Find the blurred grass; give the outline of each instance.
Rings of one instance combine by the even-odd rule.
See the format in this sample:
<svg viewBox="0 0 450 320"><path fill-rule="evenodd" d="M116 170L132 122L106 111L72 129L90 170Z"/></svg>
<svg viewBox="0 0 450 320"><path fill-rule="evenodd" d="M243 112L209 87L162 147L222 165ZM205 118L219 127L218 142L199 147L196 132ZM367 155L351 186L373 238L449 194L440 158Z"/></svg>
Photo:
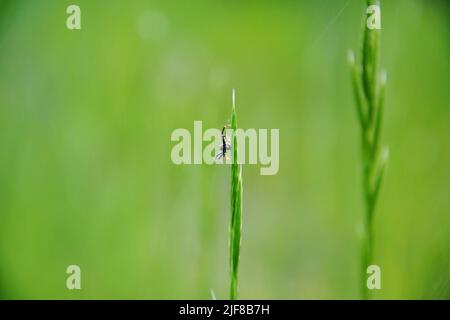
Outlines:
<svg viewBox="0 0 450 320"><path fill-rule="evenodd" d="M82 13L82 31L67 31L65 9L71 2L44 0L37 2L11 1L0 9L0 249L0 298L209 298L209 288L213 288L219 299L228 296L228 168L221 166L174 166L170 160L170 134L174 128L192 128L194 120L204 120L203 128L220 127L228 116L229 92L235 86L239 93L239 117L242 128L280 128L280 172L275 176L260 176L258 167L245 166L246 195L245 226L240 265L240 298L356 298L358 285L354 276L358 269L356 230L362 208L357 171L359 140L346 61L347 49L358 44L362 3L354 1L334 20L347 1L218 1L214 2L136 1L130 3L78 0ZM450 298L449 286L450 247L449 90L450 65L449 6L445 1L383 1L382 63L389 72L383 141L390 145L391 157L374 223L377 235L373 256L382 268L382 290L374 298ZM83 290L74 293L65 288L66 268L70 264L81 265Z"/></svg>

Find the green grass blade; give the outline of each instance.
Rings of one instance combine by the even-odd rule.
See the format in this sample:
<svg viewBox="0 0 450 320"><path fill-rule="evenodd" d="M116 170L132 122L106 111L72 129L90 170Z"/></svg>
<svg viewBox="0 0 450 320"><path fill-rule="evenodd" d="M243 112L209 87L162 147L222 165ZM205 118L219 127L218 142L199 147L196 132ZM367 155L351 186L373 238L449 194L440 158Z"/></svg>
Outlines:
<svg viewBox="0 0 450 320"><path fill-rule="evenodd" d="M361 128L361 130L366 131L366 119L367 107L365 98L360 78L360 75L357 68L354 53L351 49L348 54L348 61L350 66L351 72L352 82L355 96L357 113Z"/></svg>
<svg viewBox="0 0 450 320"><path fill-rule="evenodd" d="M383 71L380 78L380 87L378 103L376 119L375 118L374 139L373 148L372 152L376 157L379 149L380 132L381 132L382 121L384 110L384 104L385 90L387 78L385 71Z"/></svg>
<svg viewBox="0 0 450 320"><path fill-rule="evenodd" d="M233 300L237 299L238 291L238 269L240 252L241 238L242 214L242 166L238 162L238 157L237 138L235 134L237 127L237 121L235 101L235 93L233 89L233 102L231 120L231 128L233 133L232 140L233 159L231 167L231 180L230 203L231 209L230 234L230 299Z"/></svg>

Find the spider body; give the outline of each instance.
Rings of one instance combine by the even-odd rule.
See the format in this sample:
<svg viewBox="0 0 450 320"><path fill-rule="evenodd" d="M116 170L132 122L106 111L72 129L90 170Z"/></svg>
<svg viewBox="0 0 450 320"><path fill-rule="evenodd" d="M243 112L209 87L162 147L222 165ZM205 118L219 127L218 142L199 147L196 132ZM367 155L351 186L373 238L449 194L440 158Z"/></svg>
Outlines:
<svg viewBox="0 0 450 320"><path fill-rule="evenodd" d="M226 130L227 126L224 126L221 133L222 141L220 148L221 151L216 155L216 160L223 158L227 160L228 158L227 150L231 150L231 146L227 136L226 135L225 128Z"/></svg>

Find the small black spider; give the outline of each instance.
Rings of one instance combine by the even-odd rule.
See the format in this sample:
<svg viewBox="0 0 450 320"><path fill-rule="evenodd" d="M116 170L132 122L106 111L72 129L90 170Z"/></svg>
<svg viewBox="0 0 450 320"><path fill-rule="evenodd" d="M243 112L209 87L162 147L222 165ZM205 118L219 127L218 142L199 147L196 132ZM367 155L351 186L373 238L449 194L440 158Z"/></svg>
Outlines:
<svg viewBox="0 0 450 320"><path fill-rule="evenodd" d="M222 138L222 146L221 144L220 149L221 151L217 154L215 159L218 160L222 158L222 157L226 160L230 159L228 157L227 150L229 150L231 149L231 145L229 140L227 136L226 135L225 130L228 126L229 125L225 125L222 130L221 134Z"/></svg>

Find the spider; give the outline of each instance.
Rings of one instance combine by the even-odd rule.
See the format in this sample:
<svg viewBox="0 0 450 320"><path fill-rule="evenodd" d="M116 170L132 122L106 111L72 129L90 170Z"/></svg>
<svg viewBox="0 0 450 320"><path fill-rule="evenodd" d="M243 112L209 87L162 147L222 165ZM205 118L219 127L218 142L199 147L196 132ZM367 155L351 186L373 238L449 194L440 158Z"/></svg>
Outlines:
<svg viewBox="0 0 450 320"><path fill-rule="evenodd" d="M229 125L225 125L222 130L221 134L222 138L222 146L221 144L220 149L221 151L216 155L215 159L218 160L222 158L222 157L226 160L230 159L228 157L227 150L229 150L231 149L231 145L229 139L226 135L225 130L228 126Z"/></svg>

